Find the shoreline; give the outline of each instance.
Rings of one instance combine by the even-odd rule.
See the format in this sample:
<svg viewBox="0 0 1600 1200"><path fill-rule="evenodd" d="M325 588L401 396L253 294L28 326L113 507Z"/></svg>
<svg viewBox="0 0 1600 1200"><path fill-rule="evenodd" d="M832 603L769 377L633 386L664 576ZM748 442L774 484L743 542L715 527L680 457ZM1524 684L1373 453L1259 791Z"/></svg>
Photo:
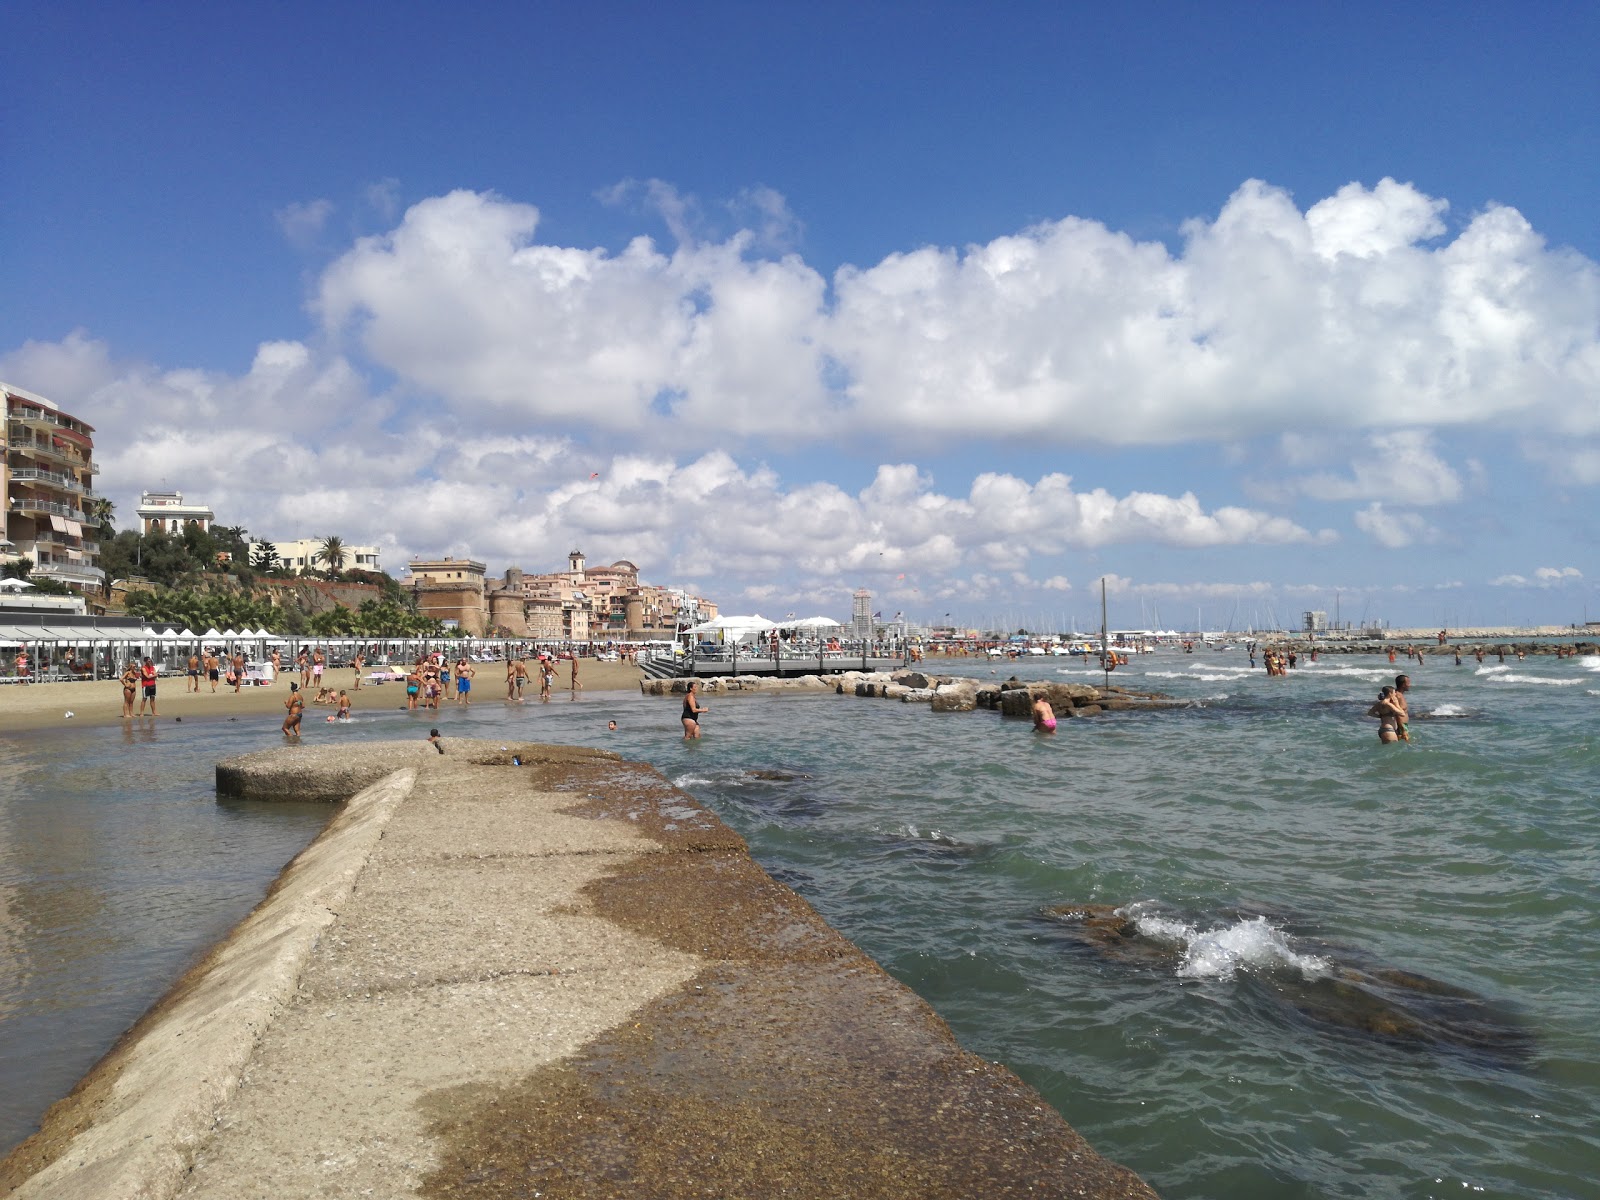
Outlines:
<svg viewBox="0 0 1600 1200"><path fill-rule="evenodd" d="M208 680L202 679L200 693L185 692L185 675L162 675L157 692L158 717L121 718L122 688L117 680L50 682L0 685L0 729L7 731L35 731L72 725L113 726L177 721L282 718L289 680L287 675L269 687L242 687L238 693L220 682L216 693L210 693ZM585 660L580 665L579 681L583 693L625 691L636 687L641 671L628 663L596 663ZM350 691L354 711L403 707L405 690L399 684L366 682L359 692ZM505 704L503 663L482 664L473 681L473 706ZM329 687L349 689L354 673L345 668L328 672ZM567 671L561 668L551 703L568 702ZM434 718L444 721L456 706L453 683ZM325 712L307 697L305 719L307 727ZM537 686L526 690L524 704L538 704Z"/></svg>

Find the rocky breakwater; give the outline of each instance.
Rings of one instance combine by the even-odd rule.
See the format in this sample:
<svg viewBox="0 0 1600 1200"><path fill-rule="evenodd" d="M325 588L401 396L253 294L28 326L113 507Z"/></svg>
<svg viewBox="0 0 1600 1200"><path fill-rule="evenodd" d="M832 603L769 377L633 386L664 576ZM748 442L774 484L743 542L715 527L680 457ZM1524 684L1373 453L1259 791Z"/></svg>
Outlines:
<svg viewBox="0 0 1600 1200"><path fill-rule="evenodd" d="M825 677L812 675L783 679L755 676L715 677L699 680L701 695L753 692L770 693L827 691L842 695L893 700L909 704L926 703L934 712L967 712L989 709L1008 717L1031 719L1034 700L1043 697L1052 707L1058 719L1095 716L1107 712L1150 711L1189 706L1162 693L1137 691L1120 687L1054 682L1024 682L1014 677L1003 682L907 670L894 672L849 672ZM690 681L682 679L645 679L639 684L644 695L684 694Z"/></svg>

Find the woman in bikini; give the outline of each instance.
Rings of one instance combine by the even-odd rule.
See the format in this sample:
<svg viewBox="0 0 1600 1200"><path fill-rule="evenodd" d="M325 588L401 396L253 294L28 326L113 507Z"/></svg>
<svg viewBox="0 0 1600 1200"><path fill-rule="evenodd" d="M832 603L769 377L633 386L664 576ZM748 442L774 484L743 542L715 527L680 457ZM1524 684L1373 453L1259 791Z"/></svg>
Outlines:
<svg viewBox="0 0 1600 1200"><path fill-rule="evenodd" d="M1378 737L1381 744L1392 744L1402 740L1402 730L1406 713L1395 701L1396 688L1386 685L1381 690L1379 699L1368 711L1368 715L1379 719Z"/></svg>
<svg viewBox="0 0 1600 1200"><path fill-rule="evenodd" d="M140 672L138 666L133 659L128 659L121 677L121 683L123 691L123 699L122 718L130 718L134 716L134 705L140 680Z"/></svg>

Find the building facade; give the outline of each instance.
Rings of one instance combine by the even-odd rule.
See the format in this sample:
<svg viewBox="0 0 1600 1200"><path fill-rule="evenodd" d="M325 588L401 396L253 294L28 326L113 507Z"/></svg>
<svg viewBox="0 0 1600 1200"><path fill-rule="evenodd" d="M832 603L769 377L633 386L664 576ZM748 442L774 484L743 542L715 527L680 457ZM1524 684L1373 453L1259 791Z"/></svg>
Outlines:
<svg viewBox="0 0 1600 1200"><path fill-rule="evenodd" d="M6 500L0 516L0 561L31 560L34 577L54 580L81 590L101 587L105 578L99 564L98 521L90 515L100 498L94 490L93 427L63 411L55 403L20 388L0 383L4 412L5 451L0 472L0 489Z"/></svg>
<svg viewBox="0 0 1600 1200"><path fill-rule="evenodd" d="M185 503L183 493L176 491L143 491L136 513L140 523L140 532L146 534L160 532L180 535L185 527L194 526L208 532L215 520L215 513L206 505Z"/></svg>
<svg viewBox="0 0 1600 1200"><path fill-rule="evenodd" d="M705 621L718 615L715 603L684 591L641 583L636 565L623 559L608 566L589 567L581 551L571 552L566 570L535 575L510 567L502 580L486 580L483 564L468 560L412 560L410 585L424 615L454 621L470 632L554 642L637 641L671 639L682 615Z"/></svg>
<svg viewBox="0 0 1600 1200"><path fill-rule="evenodd" d="M325 538L313 538L288 541L250 543L250 559L256 562L258 546L272 545L282 566L293 574L325 569L320 557ZM362 546L345 544L343 550L345 555L342 570L355 569L374 572L380 571L378 547L374 546Z"/></svg>

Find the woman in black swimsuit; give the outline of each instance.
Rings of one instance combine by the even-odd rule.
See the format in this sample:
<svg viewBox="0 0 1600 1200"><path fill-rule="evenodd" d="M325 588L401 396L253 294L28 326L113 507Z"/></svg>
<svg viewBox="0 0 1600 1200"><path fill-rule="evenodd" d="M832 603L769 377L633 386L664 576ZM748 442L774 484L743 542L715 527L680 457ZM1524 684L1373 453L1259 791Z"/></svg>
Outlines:
<svg viewBox="0 0 1600 1200"><path fill-rule="evenodd" d="M697 682L691 682L685 695L681 715L685 740L697 739L701 736L698 718L700 714L709 710L699 704L696 692Z"/></svg>

